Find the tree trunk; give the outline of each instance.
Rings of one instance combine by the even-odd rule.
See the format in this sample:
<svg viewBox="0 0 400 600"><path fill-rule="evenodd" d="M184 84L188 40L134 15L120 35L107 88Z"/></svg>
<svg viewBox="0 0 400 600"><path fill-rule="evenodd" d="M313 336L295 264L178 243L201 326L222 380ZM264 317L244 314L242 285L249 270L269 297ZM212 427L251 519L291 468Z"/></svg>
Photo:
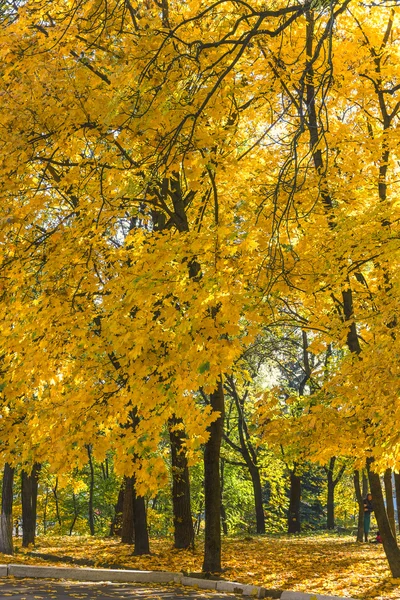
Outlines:
<svg viewBox="0 0 400 600"><path fill-rule="evenodd" d="M221 503L219 466L220 460L220 452L224 423L224 393L222 381L220 379L217 389L210 396L210 403L213 411L217 411L220 413L218 419L211 424L209 430L211 435L205 445L204 456L204 483L205 505L205 538L203 572L221 572Z"/></svg>
<svg viewBox="0 0 400 600"><path fill-rule="evenodd" d="M77 519L79 514L78 511L78 507L77 505L75 493L74 492L72 493L73 499L74 513L73 520L70 526L69 533L70 536L72 536L72 533Z"/></svg>
<svg viewBox="0 0 400 600"><path fill-rule="evenodd" d="M203 508L203 500L200 500L200 501L197 518L196 521L196 526L195 531L196 535L199 535L201 525Z"/></svg>
<svg viewBox="0 0 400 600"><path fill-rule="evenodd" d="M327 487L327 529L331 530L335 528L334 507L334 492L333 475L332 471L328 470Z"/></svg>
<svg viewBox="0 0 400 600"><path fill-rule="evenodd" d="M35 542L37 508L38 478L41 466L41 465L35 462L31 474L29 475L24 471L22 471L21 478L22 521L23 533L22 547L26 547Z"/></svg>
<svg viewBox="0 0 400 600"><path fill-rule="evenodd" d="M0 553L12 555L13 553L13 539L12 535L13 527L12 515L13 501L13 487L14 469L7 462L4 467L3 477L2 498L2 511L0 519Z"/></svg>
<svg viewBox="0 0 400 600"><path fill-rule="evenodd" d="M400 532L400 474L398 473L394 473L395 485L396 494L396 498L397 514L398 522L399 534Z"/></svg>
<svg viewBox="0 0 400 600"><path fill-rule="evenodd" d="M88 506L88 518L90 533L93 537L95 535L94 516L94 468L92 454L90 445L86 445L87 450L89 463L90 473L89 501Z"/></svg>
<svg viewBox="0 0 400 600"><path fill-rule="evenodd" d="M363 542L364 538L364 515L363 494L361 490L360 473L357 469L354 473L353 479L356 497L358 505L359 510L358 511L358 517L357 538L357 542Z"/></svg>
<svg viewBox="0 0 400 600"><path fill-rule="evenodd" d="M58 492L57 494L58 488L58 478L56 478L56 482L55 487L52 489L55 500L56 517L60 527L62 526L61 515L60 517L59 507Z"/></svg>
<svg viewBox="0 0 400 600"><path fill-rule="evenodd" d="M121 484L119 492L117 502L114 508L115 508L114 517L111 523L110 528L109 536L121 535L122 531L122 516L123 512L124 490L124 484Z"/></svg>
<svg viewBox="0 0 400 600"><path fill-rule="evenodd" d="M46 490L44 507L43 516L43 534L46 535L47 531L47 510L49 494L49 490L47 484L46 486Z"/></svg>
<svg viewBox="0 0 400 600"><path fill-rule="evenodd" d="M256 530L257 534L265 534L265 519L263 502L262 495L262 488L260 474L259 469L257 465L253 465L249 468L252 481L254 497L255 506L256 522Z"/></svg>
<svg viewBox="0 0 400 600"><path fill-rule="evenodd" d="M301 478L292 471L290 473L290 495L288 515L288 534L296 533L300 532L301 528L300 517L301 484Z"/></svg>
<svg viewBox="0 0 400 600"><path fill-rule="evenodd" d="M133 491L133 502L134 524L134 555L139 555L150 554L146 510L144 496L136 496L134 483L132 487Z"/></svg>
<svg viewBox="0 0 400 600"><path fill-rule="evenodd" d="M335 517L334 513L335 505L334 503L335 489L342 477L345 469L344 465L339 469L336 478L334 476L334 470L336 462L336 457L334 456L330 459L328 468L324 468L327 474L327 529L334 529L335 525Z"/></svg>
<svg viewBox="0 0 400 600"><path fill-rule="evenodd" d="M182 426L182 419L178 419L174 416L168 420L171 452L172 474L172 491L174 534L174 548L188 548L194 544L194 531L191 508L190 483L188 466L184 446L185 435Z"/></svg>
<svg viewBox="0 0 400 600"><path fill-rule="evenodd" d="M382 538L383 545L385 552L393 578L400 578L400 552L395 538L392 532L385 508L382 490L379 475L370 470L370 460L369 463L368 475L374 508L375 515L380 533Z"/></svg>
<svg viewBox="0 0 400 600"><path fill-rule="evenodd" d="M134 512L133 501L134 497L133 490L133 477L125 477L125 486L123 498L122 526L121 537L121 543L133 545L134 541Z"/></svg>
<svg viewBox="0 0 400 600"><path fill-rule="evenodd" d="M224 504L224 481L225 461L221 457L220 466L220 475L221 497L221 514L222 530L225 536L228 534L228 528L226 510Z"/></svg>
<svg viewBox="0 0 400 600"><path fill-rule="evenodd" d="M394 537L396 537L396 531L395 516L393 496L392 476L392 472L390 468L387 468L384 474L384 483L386 502L386 507L388 519L393 533Z"/></svg>
<svg viewBox="0 0 400 600"><path fill-rule="evenodd" d="M367 496L369 488L369 484L368 477L364 468L362 471L362 494L363 500Z"/></svg>

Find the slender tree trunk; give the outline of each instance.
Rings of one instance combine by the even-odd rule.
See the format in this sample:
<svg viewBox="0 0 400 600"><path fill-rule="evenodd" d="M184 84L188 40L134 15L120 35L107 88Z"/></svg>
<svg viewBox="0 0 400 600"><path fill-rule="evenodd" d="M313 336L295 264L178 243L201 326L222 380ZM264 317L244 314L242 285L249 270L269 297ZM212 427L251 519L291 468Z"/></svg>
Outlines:
<svg viewBox="0 0 400 600"><path fill-rule="evenodd" d="M73 501L74 511L73 520L70 526L69 533L70 536L72 536L72 533L77 519L79 514L76 499L75 493L73 491L72 495L73 497Z"/></svg>
<svg viewBox="0 0 400 600"><path fill-rule="evenodd" d="M4 554L13 555L13 539L12 535L13 527L12 515L13 501L13 489L14 469L7 462L4 467L3 476L2 499L2 510L0 518L0 552Z"/></svg>
<svg viewBox="0 0 400 600"><path fill-rule="evenodd" d="M92 453L90 444L86 446L87 450L89 463L90 473L89 501L88 506L88 518L90 533L92 536L95 535L94 516L94 469Z"/></svg>
<svg viewBox="0 0 400 600"><path fill-rule="evenodd" d="M133 502L134 498L133 489L133 477L125 477L125 486L123 498L122 530L121 535L121 543L133 545L134 541L134 511Z"/></svg>
<svg viewBox="0 0 400 600"><path fill-rule="evenodd" d="M357 542L364 542L364 515L363 494L361 490L360 473L357 469L354 473L353 479L356 497L358 505L358 517L357 538Z"/></svg>
<svg viewBox="0 0 400 600"><path fill-rule="evenodd" d="M400 534L400 474L398 473L394 473L396 495L397 516L399 532Z"/></svg>
<svg viewBox="0 0 400 600"><path fill-rule="evenodd" d="M24 471L22 471L21 478L22 517L23 537L22 546L26 547L35 542L37 508L38 478L41 466L41 465L35 462L31 474L29 475Z"/></svg>
<svg viewBox="0 0 400 600"><path fill-rule="evenodd" d="M257 465L253 465L249 468L252 481L254 497L255 506L256 522L256 528L257 534L265 534L265 519L263 502L262 493L262 487L259 469Z"/></svg>
<svg viewBox="0 0 400 600"><path fill-rule="evenodd" d="M145 498L142 496L136 496L135 486L133 483L133 502L134 524L134 555L139 555L150 554L149 541L147 522L147 518L145 502Z"/></svg>
<svg viewBox="0 0 400 600"><path fill-rule="evenodd" d="M225 536L226 535L228 534L228 526L227 521L226 510L224 504L224 481L225 461L221 458L220 465L220 475L221 497L221 514L222 530Z"/></svg>
<svg viewBox="0 0 400 600"><path fill-rule="evenodd" d="M240 453L244 459L252 480L256 521L256 530L258 534L265 534L265 520L262 493L262 488L259 468L257 462L257 453L251 441L247 426L244 409L245 401L245 395L241 398L238 393L235 382L233 377L229 376L227 380L226 388L233 398L237 408L238 418L237 416L239 440L240 446L237 446L228 436L224 435L225 439L232 448Z"/></svg>
<svg viewBox="0 0 400 600"><path fill-rule="evenodd" d="M393 496L392 476L392 472L390 468L385 470L384 477L384 483L386 502L386 506L387 514L390 525L395 538L396 536L396 531L395 516Z"/></svg>
<svg viewBox="0 0 400 600"><path fill-rule="evenodd" d="M393 578L400 578L400 551L397 545L396 539L393 534L386 512L379 474L374 473L369 467L368 473L375 514L382 540L385 552Z"/></svg>
<svg viewBox="0 0 400 600"><path fill-rule="evenodd" d="M365 469L363 469L362 472L362 495L363 499L366 498L367 495L369 490L369 483L367 474Z"/></svg>
<svg viewBox="0 0 400 600"><path fill-rule="evenodd" d="M328 476L327 503L327 529L331 530L335 529L334 503L334 487L331 475L328 472Z"/></svg>
<svg viewBox="0 0 400 600"><path fill-rule="evenodd" d="M217 389L210 396L210 403L213 411L217 411L220 413L218 419L211 424L209 430L211 435L205 445L204 458L204 482L205 504L205 538L203 572L221 572L221 505L220 482L219 466L220 460L220 452L224 423L224 393L222 381L220 379Z"/></svg>
<svg viewBox="0 0 400 600"><path fill-rule="evenodd" d="M48 504L49 490L47 484L46 486L46 490L44 507L43 516L43 531L44 535L46 535L47 529L47 508Z"/></svg>
<svg viewBox="0 0 400 600"><path fill-rule="evenodd" d="M196 530L195 528L196 535L199 535L201 525L203 508L203 502L201 499L199 506L198 513L196 521Z"/></svg>
<svg viewBox="0 0 400 600"><path fill-rule="evenodd" d="M331 457L328 468L326 469L327 477L327 529L333 530L335 526L334 507L334 492L335 488L334 475L334 468L336 460L336 457Z"/></svg>
<svg viewBox="0 0 400 600"><path fill-rule="evenodd" d="M168 420L171 452L172 474L172 491L174 534L174 548L187 548L194 545L194 532L191 508L190 486L189 471L184 446L185 435L182 426L182 421L174 416Z"/></svg>
<svg viewBox="0 0 400 600"><path fill-rule="evenodd" d="M60 513L59 510L58 489L58 478L56 478L56 482L55 487L52 489L55 500L56 518L61 528L62 524Z"/></svg>
<svg viewBox="0 0 400 600"><path fill-rule="evenodd" d="M117 534L121 534L122 526L123 503L124 499L124 484L121 484L118 496L117 501L114 508L115 512L114 511L114 516L111 523L110 528L109 537L113 536Z"/></svg>
<svg viewBox="0 0 400 600"><path fill-rule="evenodd" d="M301 480L300 476L296 475L294 471L290 471L290 497L289 501L288 522L288 534L296 533L300 532L301 528L300 517L301 484Z"/></svg>
<svg viewBox="0 0 400 600"><path fill-rule="evenodd" d="M328 468L324 468L327 474L327 529L334 529L335 525L335 490L337 485L341 479L345 470L344 464L338 471L336 477L334 477L334 469L336 462L336 457L332 456L329 462Z"/></svg>

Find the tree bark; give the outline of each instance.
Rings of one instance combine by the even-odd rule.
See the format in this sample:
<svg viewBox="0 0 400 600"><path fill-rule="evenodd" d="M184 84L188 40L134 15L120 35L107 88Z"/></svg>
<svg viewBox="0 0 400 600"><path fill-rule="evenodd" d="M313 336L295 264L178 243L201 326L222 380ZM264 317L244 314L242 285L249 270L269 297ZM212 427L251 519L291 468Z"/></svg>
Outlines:
<svg viewBox="0 0 400 600"><path fill-rule="evenodd" d="M220 466L220 475L221 497L221 516L222 530L225 536L228 534L228 528L226 511L224 503L224 481L225 461L221 457Z"/></svg>
<svg viewBox="0 0 400 600"><path fill-rule="evenodd" d="M399 534L400 532L400 474L398 473L394 473L395 484L396 496L396 500L397 512L398 522Z"/></svg>
<svg viewBox="0 0 400 600"><path fill-rule="evenodd" d="M393 496L392 476L392 472L390 468L387 468L384 474L384 483L386 502L386 507L388 519L393 533L394 537L396 537L396 533L395 514Z"/></svg>
<svg viewBox="0 0 400 600"><path fill-rule="evenodd" d="M0 552L4 554L13 555L13 539L12 535L13 527L12 515L13 501L13 489L14 469L7 462L4 467L3 476L2 499L2 511L0 519Z"/></svg>
<svg viewBox="0 0 400 600"><path fill-rule="evenodd" d="M146 509L145 504L145 500L143 496L136 496L135 486L133 482L132 490L133 488L133 502L134 524L134 555L139 555L150 554Z"/></svg>
<svg viewBox="0 0 400 600"><path fill-rule="evenodd" d="M88 506L88 521L89 525L90 533L93 537L95 535L94 516L94 468L92 454L90 445L86 445L87 450L89 463L90 473L89 501Z"/></svg>
<svg viewBox="0 0 400 600"><path fill-rule="evenodd" d="M49 494L49 490L47 484L46 486L45 501L44 505L43 518L43 534L46 535L47 531L47 510Z"/></svg>
<svg viewBox="0 0 400 600"><path fill-rule="evenodd" d="M118 496L117 501L114 508L115 509L114 516L111 523L110 528L109 536L121 535L122 531L122 516L123 512L124 490L124 482L120 487Z"/></svg>
<svg viewBox="0 0 400 600"><path fill-rule="evenodd" d="M73 520L70 526L69 533L70 536L72 536L72 533L77 519L79 514L78 512L78 508L75 494L76 493L72 492L73 502L74 509L74 513Z"/></svg>
<svg viewBox="0 0 400 600"><path fill-rule="evenodd" d="M21 478L22 517L23 537L22 546L25 547L35 543L37 511L38 478L41 468L41 464L35 463L29 476L26 471L22 471Z"/></svg>
<svg viewBox="0 0 400 600"><path fill-rule="evenodd" d="M296 475L294 470L290 472L290 494L288 516L288 534L296 533L300 532L301 528L300 515L301 485L301 480L300 476Z"/></svg>
<svg viewBox="0 0 400 600"><path fill-rule="evenodd" d="M363 500L364 496L361 489L360 472L356 470L353 476L354 487L359 510L358 511L357 541L362 543L364 539L364 509Z"/></svg>
<svg viewBox="0 0 400 600"><path fill-rule="evenodd" d="M58 492L58 478L56 478L56 480L55 487L52 489L55 500L56 517L60 527L62 526L61 515L60 517L59 507Z"/></svg>
<svg viewBox="0 0 400 600"><path fill-rule="evenodd" d="M220 452L224 423L224 393L222 381L220 379L217 389L210 396L210 403L213 411L219 411L219 418L211 424L209 430L211 435L205 445L204 456L204 482L205 504L205 538L203 572L221 572L221 502L219 466L220 462Z"/></svg>
<svg viewBox="0 0 400 600"><path fill-rule="evenodd" d="M334 495L333 474L328 470L328 476L327 483L328 487L327 492L327 529L333 530L335 526L334 505Z"/></svg>
<svg viewBox="0 0 400 600"><path fill-rule="evenodd" d="M364 498L367 496L369 487L369 483L367 475L365 471L365 469L363 469L362 472L362 497Z"/></svg>
<svg viewBox="0 0 400 600"><path fill-rule="evenodd" d="M368 474L375 515L386 555L393 578L400 578L400 551L397 545L396 539L393 534L386 512L382 490L379 475L373 472L370 467L371 459L368 462Z"/></svg>
<svg viewBox="0 0 400 600"><path fill-rule="evenodd" d="M188 548L194 545L194 531L191 508L190 483L188 464L184 448L185 433L181 427L182 419L178 419L174 416L168 420L171 452L172 474L172 491L174 534L174 548Z"/></svg>
<svg viewBox="0 0 400 600"><path fill-rule="evenodd" d="M239 438L239 445L232 441L227 434L223 434L224 439L232 449L240 453L244 460L249 471L252 481L256 521L256 532L259 534L265 534L265 520L260 473L257 461L257 453L251 441L246 422L244 411L244 405L246 394L240 399L233 377L227 377L226 389L233 398L238 412L237 423L237 427Z"/></svg>
<svg viewBox="0 0 400 600"><path fill-rule="evenodd" d="M256 518L256 530L257 534L265 534L265 519L263 502L262 493L262 487L259 468L256 465L249 468L252 481L254 497Z"/></svg>
<svg viewBox="0 0 400 600"><path fill-rule="evenodd" d="M123 499L122 524L121 539L121 543L133 545L134 541L134 511L133 502L134 498L133 489L133 477L125 477L125 485Z"/></svg>
<svg viewBox="0 0 400 600"><path fill-rule="evenodd" d="M337 485L341 479L343 475L345 468L344 464L338 471L336 477L334 477L334 469L336 462L336 457L332 456L329 462L328 468L324 468L327 474L327 529L335 529L335 511L334 513L335 505L335 490Z"/></svg>

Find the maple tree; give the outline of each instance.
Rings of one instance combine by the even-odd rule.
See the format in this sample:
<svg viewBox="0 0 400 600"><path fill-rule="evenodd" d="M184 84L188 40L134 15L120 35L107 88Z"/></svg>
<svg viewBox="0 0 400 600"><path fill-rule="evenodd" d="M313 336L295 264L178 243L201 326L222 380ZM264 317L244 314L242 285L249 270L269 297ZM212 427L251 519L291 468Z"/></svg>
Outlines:
<svg viewBox="0 0 400 600"><path fill-rule="evenodd" d="M321 464L351 456L359 468L368 460L379 525L394 576L400 575L400 556L380 495L379 472L398 469L398 435L393 425L398 415L397 328L399 255L396 186L398 171L398 8L386 3L370 8L351 1L274 3L217 1L202 7L198 1L134 4L130 0L58 2L26 2L7 11L0 31L2 70L0 214L1 288L2 463L27 469L48 462L52 473L62 474L87 463L88 453L100 462L112 449L118 474L135 483L132 489L144 515L144 495L162 488L168 478L167 461L160 450L165 430L176 437L181 474L197 459L204 444L206 533L204 571L220 571L220 452L224 419L224 383L244 377L241 357L268 327L298 327L312 334L304 347L306 356L334 348L328 373L313 373L308 365L307 379L324 379L319 389L300 390L302 411L285 424L284 438L307 438L309 456ZM274 407L265 403L270 420Z"/></svg>

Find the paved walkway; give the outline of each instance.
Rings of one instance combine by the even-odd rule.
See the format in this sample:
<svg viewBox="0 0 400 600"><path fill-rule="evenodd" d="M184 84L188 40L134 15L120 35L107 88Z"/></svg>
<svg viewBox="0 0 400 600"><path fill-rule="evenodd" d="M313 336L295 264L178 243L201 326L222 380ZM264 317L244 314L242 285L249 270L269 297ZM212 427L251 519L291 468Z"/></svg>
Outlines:
<svg viewBox="0 0 400 600"><path fill-rule="evenodd" d="M135 584L96 583L87 582L83 583L77 582L25 579L14 580L4 579L0 581L0 599L11 598L18 600L69 600L73 599L90 600L103 600L116 599L129 600L133 599L142 600L202 600L206 599L219 600L236 600L237 596L231 594L223 595L201 590L197 591L191 591L179 588L152 586L146 586Z"/></svg>

